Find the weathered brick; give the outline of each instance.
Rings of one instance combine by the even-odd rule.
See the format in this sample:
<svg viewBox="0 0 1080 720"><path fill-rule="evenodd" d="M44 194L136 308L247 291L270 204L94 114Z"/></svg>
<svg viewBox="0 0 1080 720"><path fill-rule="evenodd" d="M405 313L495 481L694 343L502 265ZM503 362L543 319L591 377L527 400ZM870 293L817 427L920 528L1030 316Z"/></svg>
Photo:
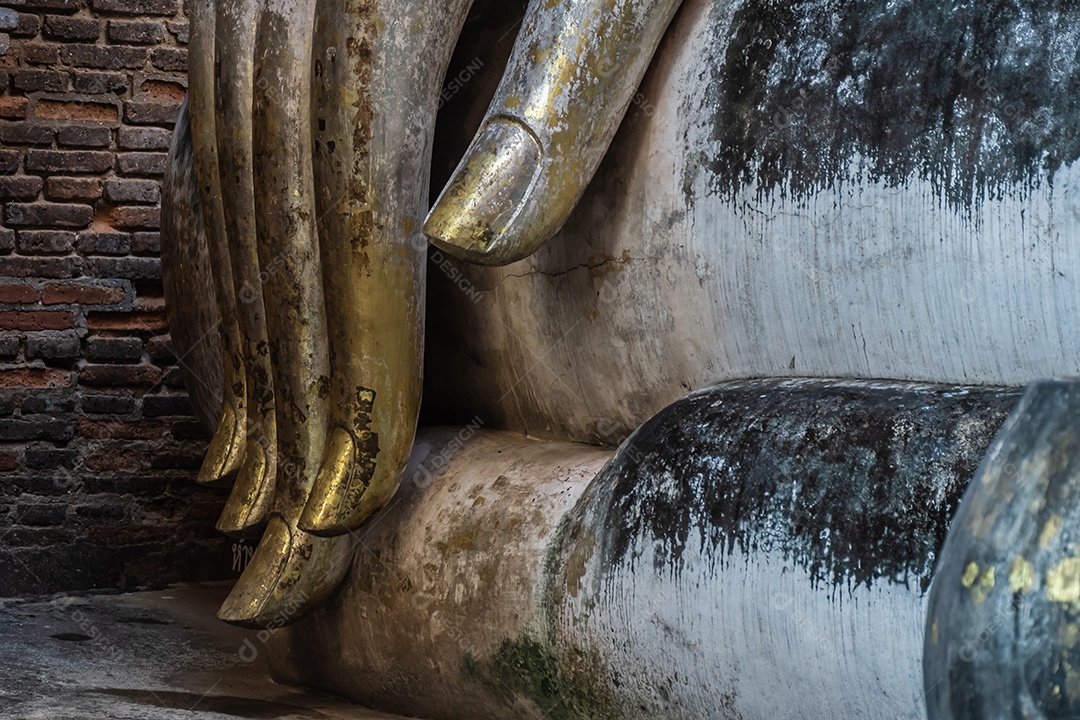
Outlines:
<svg viewBox="0 0 1080 720"><path fill-rule="evenodd" d="M147 50L143 48L124 46L104 46L81 44L69 44L61 47L61 56L65 64L73 66L113 70L128 69L138 69L145 65L147 57Z"/></svg>
<svg viewBox="0 0 1080 720"><path fill-rule="evenodd" d="M167 153L131 152L117 154L117 164L120 173L126 176L160 177L164 174L167 163Z"/></svg>
<svg viewBox="0 0 1080 720"><path fill-rule="evenodd" d="M19 13L15 10L5 7L0 7L0 31L9 31L17 29L19 24Z"/></svg>
<svg viewBox="0 0 1080 720"><path fill-rule="evenodd" d="M155 15L172 16L177 14L178 4L176 0L92 0L92 6L95 11L128 15Z"/></svg>
<svg viewBox="0 0 1080 720"><path fill-rule="evenodd" d="M16 507L15 524L27 526L59 526L64 524L67 515L68 505L59 503L21 503ZM27 451L28 460L27 465L29 466L30 451Z"/></svg>
<svg viewBox="0 0 1080 720"><path fill-rule="evenodd" d="M4 96L0 98L0 117L5 118L19 119L26 118L28 114L28 98L15 96Z"/></svg>
<svg viewBox="0 0 1080 720"><path fill-rule="evenodd" d="M160 232L137 232L132 235L131 247L130 250L133 254L140 255L158 255L160 252Z"/></svg>
<svg viewBox="0 0 1080 720"><path fill-rule="evenodd" d="M27 336L26 343L26 356L31 359L54 360L72 360L80 357L80 346L79 339L74 335L59 333L35 333Z"/></svg>
<svg viewBox="0 0 1080 720"><path fill-rule="evenodd" d="M27 151L26 158L26 167L28 171L52 173L88 173L101 174L113 168L113 154L105 151L78 150L74 151L46 150L36 150L32 149Z"/></svg>
<svg viewBox="0 0 1080 720"><path fill-rule="evenodd" d="M27 9L50 10L65 12L75 12L83 7L83 0L23 0L21 5Z"/></svg>
<svg viewBox="0 0 1080 720"><path fill-rule="evenodd" d="M0 303L15 304L30 304L38 302L40 298L40 292L32 286L24 284L0 284Z"/></svg>
<svg viewBox="0 0 1080 720"><path fill-rule="evenodd" d="M106 181L105 190L105 197L107 201L116 204L130 203L141 204L157 204L160 200L160 184L155 180L123 179L113 178Z"/></svg>
<svg viewBox="0 0 1080 720"><path fill-rule="evenodd" d="M147 257L122 257L118 258L106 257L97 257L92 259L92 272L96 277L107 278L120 278L134 280L156 280L161 278L161 264L159 258Z"/></svg>
<svg viewBox="0 0 1080 720"><path fill-rule="evenodd" d="M145 207L123 206L113 208L109 210L106 217L109 224L118 229L125 230L157 230L160 226L160 207Z"/></svg>
<svg viewBox="0 0 1080 720"><path fill-rule="evenodd" d="M26 465L31 468L42 469L73 468L77 460L77 451L73 450L49 448L28 448L25 453Z"/></svg>
<svg viewBox="0 0 1080 720"><path fill-rule="evenodd" d="M68 90L69 80L69 74L65 72L33 69L31 70L19 70L12 74L12 83L15 88L24 92L36 92L40 91L61 93Z"/></svg>
<svg viewBox="0 0 1080 720"><path fill-rule="evenodd" d="M101 197L103 193L103 182L98 178L52 176L47 179L46 188L46 196L51 200L78 200L93 201Z"/></svg>
<svg viewBox="0 0 1080 720"><path fill-rule="evenodd" d="M18 456L16 452L12 450L0 451L0 471L11 471L17 469L19 466Z"/></svg>
<svg viewBox="0 0 1080 720"><path fill-rule="evenodd" d="M55 43L27 42L22 44L22 53L23 59L26 63L38 65L57 65L60 61L60 46Z"/></svg>
<svg viewBox="0 0 1080 720"><path fill-rule="evenodd" d="M17 150L0 150L0 175L13 175L19 172L20 163L22 156L22 152Z"/></svg>
<svg viewBox="0 0 1080 720"><path fill-rule="evenodd" d="M162 43L165 38L164 28L161 22L142 21L109 20L107 30L107 38L110 43L125 44L155 44Z"/></svg>
<svg viewBox="0 0 1080 720"><path fill-rule="evenodd" d="M0 370L0 388L15 388L19 389L34 388L50 388L69 387L72 381L71 373L66 370L51 368L14 368Z"/></svg>
<svg viewBox="0 0 1080 720"><path fill-rule="evenodd" d="M165 437L168 432L168 426L158 421L151 421L143 420L135 422L124 422L97 420L91 421L87 420L78 423L78 434L82 437L95 439L154 440Z"/></svg>
<svg viewBox="0 0 1080 720"><path fill-rule="evenodd" d="M168 326L166 315L160 312L94 312L87 314L87 326L89 330L97 332L113 331L124 332L164 332Z"/></svg>
<svg viewBox="0 0 1080 720"><path fill-rule="evenodd" d="M190 35L189 23L185 21L171 21L166 23L169 31L175 36L178 43L186 45L189 41Z"/></svg>
<svg viewBox="0 0 1080 720"><path fill-rule="evenodd" d="M160 381L161 373L160 369L152 365L113 365L87 365L80 368L78 372L79 382L84 385L95 386L148 386L155 385Z"/></svg>
<svg viewBox="0 0 1080 720"><path fill-rule="evenodd" d="M44 35L49 38L66 41L82 41L95 42L100 38L100 24L95 18L52 15L46 15L44 27Z"/></svg>
<svg viewBox="0 0 1080 720"><path fill-rule="evenodd" d="M119 121L120 113L120 107L118 102L108 102L98 99L93 100L80 98L76 96L68 98L41 98L36 100L33 113L35 118L68 122L83 121L101 123L115 123Z"/></svg>
<svg viewBox="0 0 1080 720"><path fill-rule="evenodd" d="M41 178L33 176L6 176L0 178L0 200L6 201L11 200L30 201L37 198L43 185Z"/></svg>
<svg viewBox="0 0 1080 720"><path fill-rule="evenodd" d="M8 333L6 334L0 334L0 358L8 359L12 359L18 356L21 346L20 335L16 333ZM0 415L11 414L10 412L4 413L4 400L0 396Z"/></svg>
<svg viewBox="0 0 1080 720"><path fill-rule="evenodd" d="M84 461L84 467L94 472L121 472L128 473L142 468L142 454L135 451L114 450L110 448L96 450L88 454Z"/></svg>
<svg viewBox="0 0 1080 720"><path fill-rule="evenodd" d="M85 254L98 255L127 255L131 250L131 240L129 235L125 233L109 232L84 232L79 235L78 246L79 251Z"/></svg>
<svg viewBox="0 0 1080 720"><path fill-rule="evenodd" d="M56 131L52 128L27 122L0 122L0 142L9 145L15 144L34 145L51 145Z"/></svg>
<svg viewBox="0 0 1080 720"><path fill-rule="evenodd" d="M171 128L175 123L181 103L177 101L166 101L149 100L145 101L128 101L124 103L124 118L126 122L138 125L163 125Z"/></svg>
<svg viewBox="0 0 1080 720"><path fill-rule="evenodd" d="M22 419L2 419L0 423L0 441L9 442L44 440L59 442L69 442L74 436L74 424L63 420L41 419L26 420Z"/></svg>
<svg viewBox="0 0 1080 720"><path fill-rule="evenodd" d="M61 145L73 147L94 147L98 148L111 146L112 140L112 131L110 127L96 126L64 126L59 129L57 136L58 141Z"/></svg>
<svg viewBox="0 0 1080 720"><path fill-rule="evenodd" d="M151 62L154 67L160 70L168 72L187 72L187 51L185 48L163 47L157 47L151 53Z"/></svg>
<svg viewBox="0 0 1080 720"><path fill-rule="evenodd" d="M186 385L184 377L179 367L174 367L166 369L162 379L162 384L166 387L181 390L185 389Z"/></svg>
<svg viewBox="0 0 1080 720"><path fill-rule="evenodd" d="M14 249L15 235L14 231L12 230L0 228L0 253L9 253Z"/></svg>
<svg viewBox="0 0 1080 720"><path fill-rule="evenodd" d="M91 305L114 305L123 302L125 295L123 287L92 285L50 283L44 286L41 300L44 305L68 304Z"/></svg>
<svg viewBox="0 0 1080 720"><path fill-rule="evenodd" d="M171 140L171 130L154 127L136 127L122 126L119 131L118 144L120 148L130 150L168 150Z"/></svg>
<svg viewBox="0 0 1080 720"><path fill-rule="evenodd" d="M20 408L23 416L31 414L61 414L74 412L76 405L76 398L69 388L51 388L53 389L37 390L21 398Z"/></svg>
<svg viewBox="0 0 1080 720"><path fill-rule="evenodd" d="M149 395L143 397L143 417L179 416L189 416L194 414L188 395Z"/></svg>
<svg viewBox="0 0 1080 720"><path fill-rule="evenodd" d="M136 337L126 337L114 338L93 336L86 339L86 358L95 361L137 361L141 359L143 354L143 345L142 340Z"/></svg>
<svg viewBox="0 0 1080 720"><path fill-rule="evenodd" d="M83 264L83 259L78 257L30 257L10 256L0 258L0 277L30 277L64 279L76 277L82 274Z"/></svg>
<svg viewBox="0 0 1080 720"><path fill-rule="evenodd" d="M46 230L20 230L17 234L17 247L19 252L25 255L66 255L73 249L76 238L75 233L68 231Z"/></svg>
<svg viewBox="0 0 1080 720"><path fill-rule="evenodd" d="M172 423L170 427L173 438L180 441L208 439L211 435L206 428L198 420L177 420Z"/></svg>
<svg viewBox="0 0 1080 720"><path fill-rule="evenodd" d="M21 311L0 311L0 330L11 330L32 331L69 329L74 327L74 318L71 312L67 311L19 310Z"/></svg>
<svg viewBox="0 0 1080 720"><path fill-rule="evenodd" d="M128 78L124 73L104 72L74 72L71 76L73 90L78 93L91 94L98 94L113 93L119 95L125 94L129 89Z"/></svg>
<svg viewBox="0 0 1080 720"><path fill-rule="evenodd" d="M74 228L80 228L88 226L93 219L93 208L87 205L44 202L34 203L12 203L6 206L5 221L8 226L40 226Z"/></svg>
<svg viewBox="0 0 1080 720"><path fill-rule="evenodd" d="M197 470L201 466L206 450L199 448L191 448L185 452L181 451L161 452L152 454L150 466L154 469L161 470L175 469L180 470Z"/></svg>
<svg viewBox="0 0 1080 720"><path fill-rule="evenodd" d="M86 395L82 397L81 406L84 413L91 414L116 415L125 415L133 413L139 408L139 402L131 396L123 396L111 395Z"/></svg>
<svg viewBox="0 0 1080 720"><path fill-rule="evenodd" d="M40 16L36 14L28 13L20 13L18 16L18 22L17 27L9 31L12 37L31 38L39 34L42 23Z"/></svg>
<svg viewBox="0 0 1080 720"><path fill-rule="evenodd" d="M170 364L176 362L176 357L171 348L171 336L166 335L164 336L156 336L152 338L147 342L146 347L147 353L152 362L160 364Z"/></svg>

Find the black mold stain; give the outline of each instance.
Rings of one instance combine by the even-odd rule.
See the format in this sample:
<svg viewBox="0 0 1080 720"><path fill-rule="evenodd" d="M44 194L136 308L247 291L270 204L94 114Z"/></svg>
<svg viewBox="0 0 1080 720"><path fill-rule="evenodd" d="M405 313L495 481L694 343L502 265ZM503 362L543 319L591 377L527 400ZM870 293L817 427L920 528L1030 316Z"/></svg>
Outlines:
<svg viewBox="0 0 1080 720"><path fill-rule="evenodd" d="M925 592L953 514L982 457L1019 397L1019 391L834 381L764 380L723 385L696 393L662 411L632 435L597 478L579 507L598 518L603 567L623 564L644 544L653 546L658 572L681 571L683 553L691 539L700 541L719 564L732 553L767 553L808 571L815 585L852 588L880 581L905 583L917 580Z"/></svg>
<svg viewBox="0 0 1080 720"><path fill-rule="evenodd" d="M950 207L971 213L972 203L1017 192L1022 196L1045 183L1052 188L1055 173L1080 157L1080 39L1080 3L991 0L934 3L927 0L748 0L736 11L730 28L706 71L712 77L702 112L715 113L713 135L719 146L714 156L701 159L711 172L712 189L730 198L746 187L756 188L759 199L771 193L802 200L815 191L839 186L854 174L899 187L916 178L928 181ZM861 168L852 170L852 163L862 156ZM689 197L692 176L683 185Z"/></svg>

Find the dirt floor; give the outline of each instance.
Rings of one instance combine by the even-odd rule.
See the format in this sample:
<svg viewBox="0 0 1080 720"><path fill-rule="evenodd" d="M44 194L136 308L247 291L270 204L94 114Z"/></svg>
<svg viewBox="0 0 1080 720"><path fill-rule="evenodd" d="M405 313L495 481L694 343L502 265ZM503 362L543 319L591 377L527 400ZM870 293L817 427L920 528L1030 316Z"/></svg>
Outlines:
<svg viewBox="0 0 1080 720"><path fill-rule="evenodd" d="M0 600L0 718L16 720L205 720L258 719L401 720L395 716L374 712L339 699L276 684L270 679L266 659L255 633L228 626L216 619L215 610L227 594L228 584L181 585L167 590L147 593L55 597L49 600Z"/></svg>

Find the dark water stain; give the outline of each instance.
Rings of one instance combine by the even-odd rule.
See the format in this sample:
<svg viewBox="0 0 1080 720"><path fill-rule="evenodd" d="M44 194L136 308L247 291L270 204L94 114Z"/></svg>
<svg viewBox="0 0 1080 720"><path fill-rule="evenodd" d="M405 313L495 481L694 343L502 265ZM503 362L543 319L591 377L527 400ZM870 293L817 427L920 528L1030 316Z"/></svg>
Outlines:
<svg viewBox="0 0 1080 720"><path fill-rule="evenodd" d="M168 625L173 624L169 621L145 616L132 616L126 617L118 618L117 622L128 624L157 625Z"/></svg>
<svg viewBox="0 0 1080 720"><path fill-rule="evenodd" d="M84 642L92 639L91 636L80 633L60 633L56 634L50 635L51 638L69 642Z"/></svg>
<svg viewBox="0 0 1080 720"><path fill-rule="evenodd" d="M151 707L175 709L179 710L217 713L229 716L259 720L284 717L309 718L315 720L329 717L317 711L289 704L235 696L223 696L161 690L143 690L106 688L93 691L98 693L120 698L133 703Z"/></svg>
<svg viewBox="0 0 1080 720"><path fill-rule="evenodd" d="M719 564L732 554L769 554L808 571L815 585L849 589L878 582L917 583L925 592L954 512L983 455L1019 397L1019 391L833 381L764 380L723 385L694 394L659 413L630 437L592 484L577 512L594 516L603 567L625 566L642 547L653 547L657 572L681 572L684 551L693 543Z"/></svg>
<svg viewBox="0 0 1080 720"><path fill-rule="evenodd" d="M971 212L973 203L1017 192L1022 196L1045 183L1052 187L1055 173L1080 157L1080 40L1080 2L985 0L933 3L928 0L748 0L736 11L729 31L715 40L716 54L708 62L709 89L700 112L714 115L713 136L719 147L713 156L701 158L711 173L712 189L730 198L746 187L756 188L759 197L774 193L799 200L819 190L838 188L855 173L890 186L903 186L913 179L926 180L951 207ZM713 22L720 34L722 4L717 2ZM861 169L852 171L852 163L862 157Z"/></svg>

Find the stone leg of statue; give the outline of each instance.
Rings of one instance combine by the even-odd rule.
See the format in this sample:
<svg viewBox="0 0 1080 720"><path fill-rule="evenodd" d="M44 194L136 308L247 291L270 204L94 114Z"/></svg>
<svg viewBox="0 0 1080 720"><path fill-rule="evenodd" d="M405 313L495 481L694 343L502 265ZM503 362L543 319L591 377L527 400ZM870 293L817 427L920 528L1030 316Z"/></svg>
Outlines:
<svg viewBox="0 0 1080 720"><path fill-rule="evenodd" d="M225 223L225 213L221 195L214 110L215 1L211 0L194 0L191 10L191 46L199 50L191 54L189 69L189 110L192 140L203 218L214 276L214 288L220 312L224 378L222 412L198 478L202 483L217 483L240 468L245 447L246 405L246 384L232 272Z"/></svg>
<svg viewBox="0 0 1080 720"><path fill-rule="evenodd" d="M316 120L314 166L329 339L329 444L300 527L320 535L337 535L356 528L394 495L411 452L418 415L422 384L426 247L421 225L427 208L432 146L440 85L472 0L398 0L374 3L366 11L345 0L319 0L315 37L313 115Z"/></svg>
<svg viewBox="0 0 1080 720"><path fill-rule="evenodd" d="M424 229L435 245L458 257L484 265L503 265L527 257L561 228L594 175L681 0L628 0L614 4L606 0L570 0L555 4L532 0L507 70L477 136L426 221Z"/></svg>
<svg viewBox="0 0 1080 720"><path fill-rule="evenodd" d="M315 229L314 185L311 160L311 45L315 8L315 0L268 0L257 27L254 57L253 136L254 148L254 203L259 259L265 281L263 286L270 357L272 362L278 445L277 477L272 515L257 552L218 614L223 620L256 628L295 618L323 601L342 579L352 550L348 538L322 539L299 530L298 519L310 493L326 441L328 376L327 331L318 242Z"/></svg>
<svg viewBox="0 0 1080 720"><path fill-rule="evenodd" d="M216 7L215 94L217 112L216 133L221 184L220 189L229 244L232 276L235 284L236 308L246 382L247 440L241 466L230 498L218 522L218 529L226 534L258 537L271 509L277 465L276 425L272 373L256 236L253 164L252 111L254 85L254 53L256 28L263 6L262 0L239 0L231 3L222 2Z"/></svg>

